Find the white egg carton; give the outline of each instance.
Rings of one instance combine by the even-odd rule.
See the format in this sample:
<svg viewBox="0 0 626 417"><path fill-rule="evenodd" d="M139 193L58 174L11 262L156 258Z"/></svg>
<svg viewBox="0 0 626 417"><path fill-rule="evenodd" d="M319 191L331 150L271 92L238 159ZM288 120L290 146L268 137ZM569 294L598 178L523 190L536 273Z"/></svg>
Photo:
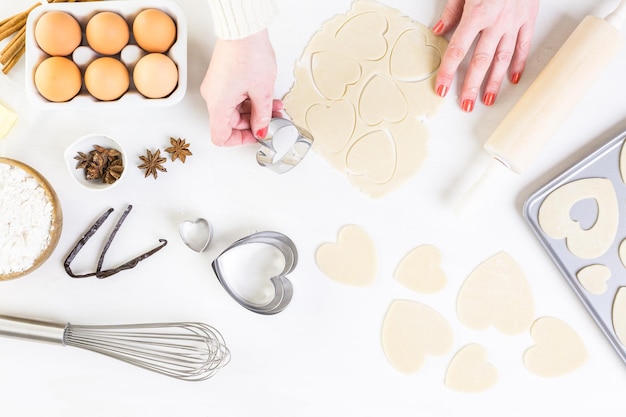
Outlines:
<svg viewBox="0 0 626 417"><path fill-rule="evenodd" d="M185 96L187 85L187 23L182 10L178 4L168 0L113 0L109 1L48 3L34 9L29 15L26 26L26 51L25 55L26 77L26 92L30 101L39 108L50 110L75 110L122 109L142 107L164 107L176 104ZM64 11L76 18L83 30L83 38L80 46L69 57L79 66L82 75L90 62L101 56L89 48L84 35L85 26L90 18L100 11L110 11L120 14L129 23L130 35L130 42L119 54L112 56L121 60L127 67L131 76L130 89L120 98L113 101L100 101L89 94L85 87L84 82L78 95L66 102L52 102L43 97L35 87L34 76L37 66L49 56L38 45L35 39L34 28L39 18L45 13L52 10ZM155 99L147 98L136 90L132 81L132 71L136 62L147 53L136 45L132 32L132 22L141 11L149 8L158 9L166 13L174 20L177 30L176 41L166 53L178 67L178 83L174 91L165 98Z"/></svg>

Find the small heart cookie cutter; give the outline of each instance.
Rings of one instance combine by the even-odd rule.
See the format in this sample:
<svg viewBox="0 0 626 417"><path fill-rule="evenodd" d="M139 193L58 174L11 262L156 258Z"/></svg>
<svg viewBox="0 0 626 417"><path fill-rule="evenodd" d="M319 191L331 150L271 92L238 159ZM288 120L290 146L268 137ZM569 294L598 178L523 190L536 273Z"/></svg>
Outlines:
<svg viewBox="0 0 626 417"><path fill-rule="evenodd" d="M280 174L286 173L298 165L308 152L312 145L313 139L310 133L294 125L290 120L283 118L272 118L268 126L268 133L264 139L259 140L260 147L256 155L257 161L260 165L271 169Z"/></svg>
<svg viewBox="0 0 626 417"><path fill-rule="evenodd" d="M297 263L298 257L295 245L291 239L281 233L270 231L263 232L258 232L243 238L233 243L216 258L212 263L212 267L219 281L226 291L241 305L247 309L256 313L266 315L270 315L278 313L284 310L291 301L293 294L293 288L291 283L286 276L293 271ZM284 267L281 273L276 276L269 278L274 287L274 296L267 304L260 304L247 299L236 292L225 277L221 263L221 257L230 250L243 245L252 243L259 243L273 246L281 252L284 258Z"/></svg>
<svg viewBox="0 0 626 417"><path fill-rule="evenodd" d="M193 221L186 220L181 223L179 227L179 233L182 240L187 247L197 252L202 252L207 248L213 237L213 229L211 224L204 218L198 218Z"/></svg>

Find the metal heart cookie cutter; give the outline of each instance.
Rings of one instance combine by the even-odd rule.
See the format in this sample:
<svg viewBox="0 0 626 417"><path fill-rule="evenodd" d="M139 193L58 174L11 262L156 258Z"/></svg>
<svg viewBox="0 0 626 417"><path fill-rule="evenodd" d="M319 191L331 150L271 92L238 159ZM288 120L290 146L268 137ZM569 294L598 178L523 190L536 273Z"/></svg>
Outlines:
<svg viewBox="0 0 626 417"><path fill-rule="evenodd" d="M281 233L270 231L258 232L234 242L213 261L212 267L219 281L224 288L240 305L253 312L265 315L270 315L278 313L284 310L291 301L293 294L293 287L287 276L296 266L298 257L295 245L291 239ZM278 274L270 278L274 288L273 298L268 302L264 304L255 302L240 295L227 280L222 262L225 254L235 248L252 243L258 243L272 246L280 251L284 259L284 269Z"/></svg>
<svg viewBox="0 0 626 417"><path fill-rule="evenodd" d="M294 125L290 120L283 118L273 118L270 122L268 128L268 132L265 138L259 141L260 147L256 155L257 161L260 165L271 169L276 172L281 174L289 171L299 164L311 147L313 139L310 133Z"/></svg>
<svg viewBox="0 0 626 417"><path fill-rule="evenodd" d="M212 239L213 233L212 225L204 218L198 218L194 221L186 220L179 225L179 232L180 236L185 245L196 252L203 252L208 246Z"/></svg>

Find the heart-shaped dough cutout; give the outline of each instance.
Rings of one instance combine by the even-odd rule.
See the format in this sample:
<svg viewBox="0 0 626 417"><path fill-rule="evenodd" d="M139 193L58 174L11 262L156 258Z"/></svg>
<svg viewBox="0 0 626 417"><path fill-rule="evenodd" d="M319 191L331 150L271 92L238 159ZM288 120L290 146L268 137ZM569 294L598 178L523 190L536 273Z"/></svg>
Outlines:
<svg viewBox="0 0 626 417"><path fill-rule="evenodd" d="M594 264L581 268L576 274L577 279L584 289L592 294L599 295L604 294L607 290L607 282L611 277L611 270L606 265L598 264Z"/></svg>
<svg viewBox="0 0 626 417"><path fill-rule="evenodd" d="M343 53L356 58L374 61L378 60L384 57L388 49L387 41L384 36L388 29L388 22L386 18L374 11L369 11L357 15L347 20L337 31L335 35L337 46Z"/></svg>
<svg viewBox="0 0 626 417"><path fill-rule="evenodd" d="M548 236L554 239L565 239L567 247L571 253L583 259L593 259L601 256L608 251L615 239L618 230L619 216L618 202L615 190L610 179L606 178L583 178L563 185L551 192L543 201L538 211L538 221L541 228ZM590 228L583 228L579 221L571 218L571 209L576 203L586 199L595 199L597 204L597 217Z"/></svg>
<svg viewBox="0 0 626 417"><path fill-rule="evenodd" d="M373 243L370 237L361 227L354 225L346 225L339 231L336 243L324 243L316 250L316 262L320 270L327 276L337 282L351 286L364 286L371 285L375 280L377 269L377 254Z"/></svg>
<svg viewBox="0 0 626 417"><path fill-rule="evenodd" d="M375 126L385 121L389 123L397 123L405 119L408 113L408 104L406 99L399 87L391 80L381 75L376 74L368 80L364 87L358 102L359 114L362 120L370 126Z"/></svg>
<svg viewBox="0 0 626 417"><path fill-rule="evenodd" d="M393 138L386 131L378 130L369 133L357 140L349 150L346 156L346 166L350 175L360 176L365 174L372 183L383 184L389 181L395 173L397 160L397 154Z"/></svg>
<svg viewBox="0 0 626 417"><path fill-rule="evenodd" d="M416 292L430 294L440 291L445 287L447 281L447 277L445 273L441 268L441 253L439 249L432 245L423 245L415 248L408 253L401 261L396 269L394 276L395 280L406 287Z"/></svg>
<svg viewBox="0 0 626 417"><path fill-rule="evenodd" d="M418 28L406 31L400 35L393 46L390 58L390 74L396 79L400 81L411 82L418 82L427 79L435 74L441 62L441 52L436 48L426 44L426 37Z"/></svg>
<svg viewBox="0 0 626 417"><path fill-rule="evenodd" d="M498 378L498 374L496 368L491 364L487 362L487 353L481 345L477 344L468 344L459 350L455 355L448 366L445 378L445 385L449 388L458 392L471 393L483 392L494 386Z"/></svg>
<svg viewBox="0 0 626 417"><path fill-rule="evenodd" d="M359 63L339 53L328 51L314 53L311 57L311 74L316 87L323 97L333 100L342 98L345 94L348 86L355 84L360 79L362 71Z"/></svg>
<svg viewBox="0 0 626 417"><path fill-rule="evenodd" d="M622 181L626 184L626 140L622 145L622 147L620 151L619 162L619 167Z"/></svg>
<svg viewBox="0 0 626 417"><path fill-rule="evenodd" d="M622 344L626 346L626 287L620 287L617 292L615 298L613 302L612 313L613 328L615 332L617 337Z"/></svg>
<svg viewBox="0 0 626 417"><path fill-rule="evenodd" d="M179 233L184 243L191 249L197 252L202 252L207 248L212 238L213 232L212 227L204 218L199 218L193 221L186 220L179 225Z"/></svg>
<svg viewBox="0 0 626 417"><path fill-rule="evenodd" d="M531 335L536 344L525 351L524 358L524 366L532 373L538 376L551 377L564 375L580 367L588 358L587 350L581 338L569 325L558 319L551 317L543 317L536 320L531 329Z"/></svg>
<svg viewBox="0 0 626 417"><path fill-rule="evenodd" d="M388 310L384 319L382 331L382 342L385 355L393 367L403 373L409 374L418 371L422 366L427 355L441 356L445 354L451 349L453 341L453 333L450 325L445 318L432 308L418 302L403 300L394 300Z"/></svg>
<svg viewBox="0 0 626 417"><path fill-rule="evenodd" d="M623 239L620 243L619 245L618 252L620 260L622 264L622 265L626 267L626 239Z"/></svg>
<svg viewBox="0 0 626 417"><path fill-rule="evenodd" d="M338 153L343 150L352 137L356 126L356 112L352 104L346 100L339 100L329 105L317 104L310 107L307 111L305 116L307 128L315 140L315 145L320 146L332 153Z"/></svg>
<svg viewBox="0 0 626 417"><path fill-rule="evenodd" d="M485 329L491 325L501 332L508 335L515 335L527 330L532 323L534 312L534 300L530 286L523 272L515 260L505 252L500 252L480 264L468 277L460 289L457 301L457 313L462 323L473 329Z"/></svg>

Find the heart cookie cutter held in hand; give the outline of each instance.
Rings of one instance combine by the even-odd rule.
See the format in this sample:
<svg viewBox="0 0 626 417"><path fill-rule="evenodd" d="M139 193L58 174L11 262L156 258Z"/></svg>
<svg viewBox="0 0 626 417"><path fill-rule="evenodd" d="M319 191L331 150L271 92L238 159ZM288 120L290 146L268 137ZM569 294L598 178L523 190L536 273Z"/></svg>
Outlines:
<svg viewBox="0 0 626 417"><path fill-rule="evenodd" d="M270 231L264 231L258 232L234 242L213 261L212 267L219 281L226 291L241 305L247 309L256 313L266 315L270 315L278 313L284 310L291 301L293 294L293 288L291 283L286 276L293 271L297 263L298 257L295 245L291 239L281 233ZM255 243L271 246L279 251L284 259L284 266L281 272L269 278L274 288L274 293L272 299L266 303L260 303L243 296L238 292L234 288L226 277L224 261L226 254L232 250L242 246Z"/></svg>
<svg viewBox="0 0 626 417"><path fill-rule="evenodd" d="M265 138L259 141L260 147L256 154L257 161L260 165L271 169L280 174L288 172L301 162L301 161L308 152L312 145L313 139L310 133L298 127L288 120L284 118L273 118L270 122L268 128L268 132Z"/></svg>

